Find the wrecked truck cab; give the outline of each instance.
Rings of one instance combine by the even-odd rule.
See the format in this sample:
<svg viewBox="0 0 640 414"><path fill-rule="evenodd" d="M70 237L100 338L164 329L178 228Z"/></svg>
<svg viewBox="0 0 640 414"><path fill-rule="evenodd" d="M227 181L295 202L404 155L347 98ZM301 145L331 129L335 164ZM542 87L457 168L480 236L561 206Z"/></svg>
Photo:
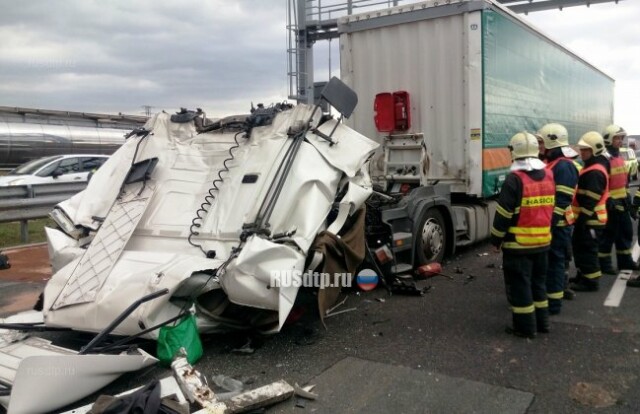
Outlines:
<svg viewBox="0 0 640 414"><path fill-rule="evenodd" d="M295 302L299 286L272 283L278 273L303 272L315 238L322 231L339 232L345 223L364 203L372 191L366 165L377 144L334 119L327 119L312 107L301 105L289 108L279 105L271 108L260 108L256 117L212 128L198 115L185 121L164 113L156 114L142 130L135 134L95 173L86 190L58 205L53 215L61 230L48 230L49 249L55 272L45 289L43 310L45 325L94 332L101 331L133 302L145 295L167 288L169 294L143 304L124 320L113 333L123 335L133 335L178 315L194 302L200 332L244 328L260 328L266 331L279 331ZM331 224L326 221L332 209L336 218ZM155 331L144 336L154 337Z"/></svg>

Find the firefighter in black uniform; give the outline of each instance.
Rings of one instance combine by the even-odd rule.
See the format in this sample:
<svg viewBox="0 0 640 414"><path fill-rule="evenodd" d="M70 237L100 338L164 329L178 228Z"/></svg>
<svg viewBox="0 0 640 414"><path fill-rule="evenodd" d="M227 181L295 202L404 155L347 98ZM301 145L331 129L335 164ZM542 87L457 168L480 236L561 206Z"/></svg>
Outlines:
<svg viewBox="0 0 640 414"><path fill-rule="evenodd" d="M565 262L568 251L567 247L571 242L572 226L575 220L571 205L576 189L578 178L578 170L571 158L578 155L569 145L568 133L565 127L557 123L545 124L536 134L542 138L545 146L545 158L547 162L547 169L552 170L555 183L555 205L552 220L552 237L550 249L548 255L548 267L546 283L550 314L560 314L564 293L567 282L567 278L565 274Z"/></svg>
<svg viewBox="0 0 640 414"><path fill-rule="evenodd" d="M577 190L572 206L576 220L573 233L572 242L575 264L578 269L576 277L571 279L571 289L578 291L598 291L601 274L598 256L598 245L607 221L607 213L606 204L608 197L608 161L604 154L605 148L602 136L597 132L591 131L583 135L578 143L581 157L584 162L584 167L580 172Z"/></svg>
<svg viewBox="0 0 640 414"><path fill-rule="evenodd" d="M627 134L624 129L616 125L608 125L603 134L603 138L609 157L610 170L609 179L609 199L607 206L608 220L600 243L598 256L600 261L601 272L609 274L617 274L617 270L612 265L612 247L615 243L617 264L620 270L638 270L638 264L634 262L631 255L632 251L633 235L632 222L630 213L631 205L627 191L628 183L628 174L626 170L624 159L620 156L620 149L623 139Z"/></svg>
<svg viewBox="0 0 640 414"><path fill-rule="evenodd" d="M632 209L633 215L636 220L640 211L640 186L636 191L633 198ZM640 274L634 278L630 278L627 282L626 285L630 287L640 287ZM638 236L639 234L638 242L640 245L640 221L638 221Z"/></svg>
<svg viewBox="0 0 640 414"><path fill-rule="evenodd" d="M525 131L512 136L509 146L513 161L510 173L506 178L501 190L491 232L492 236L491 240L497 251L501 247L503 254L503 268L507 298L512 310L512 326L507 328L507 332L521 337L532 338L539 332L549 332L549 323L548 302L546 292L547 255L551 239L551 218L553 213L555 198L555 186L552 173L538 157L538 143L535 136Z"/></svg>

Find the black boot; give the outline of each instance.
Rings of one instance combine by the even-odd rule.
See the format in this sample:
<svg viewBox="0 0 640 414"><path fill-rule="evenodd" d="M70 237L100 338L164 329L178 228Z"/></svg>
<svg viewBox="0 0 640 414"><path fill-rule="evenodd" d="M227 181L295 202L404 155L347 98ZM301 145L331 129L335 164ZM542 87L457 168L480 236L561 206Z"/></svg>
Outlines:
<svg viewBox="0 0 640 414"><path fill-rule="evenodd" d="M536 308L535 313L536 317L537 331L539 333L549 333L550 329L549 317L550 309L548 308ZM560 313L560 308L558 306L557 313Z"/></svg>
<svg viewBox="0 0 640 414"><path fill-rule="evenodd" d="M626 285L626 286L631 287L640 287L640 276L637 277L632 279L627 280Z"/></svg>
<svg viewBox="0 0 640 414"><path fill-rule="evenodd" d="M618 256L618 262L620 270L640 270L640 265L636 262L634 262L631 256L632 255L626 255L622 256Z"/></svg>
<svg viewBox="0 0 640 414"><path fill-rule="evenodd" d="M571 289L567 287L564 291L563 294L563 299L566 300L571 300L575 299L576 293Z"/></svg>
<svg viewBox="0 0 640 414"><path fill-rule="evenodd" d="M520 314L513 313L512 316L513 323L512 327L506 327L505 332L513 335L519 337L531 339L535 338L536 334L536 325L535 316L533 312L532 313Z"/></svg>
<svg viewBox="0 0 640 414"><path fill-rule="evenodd" d="M609 258L604 259L602 258L599 260L601 272L607 274L616 275L619 273L618 272L613 266L610 258Z"/></svg>
<svg viewBox="0 0 640 414"><path fill-rule="evenodd" d="M586 278L582 278L570 284L570 289L571 289L577 292L594 292L599 290L599 284L597 281L593 281Z"/></svg>
<svg viewBox="0 0 640 414"><path fill-rule="evenodd" d="M535 339L536 337L536 333L534 332L525 332L519 331L509 326L508 326L506 327L505 328L505 332L508 334L523 338L531 339Z"/></svg>

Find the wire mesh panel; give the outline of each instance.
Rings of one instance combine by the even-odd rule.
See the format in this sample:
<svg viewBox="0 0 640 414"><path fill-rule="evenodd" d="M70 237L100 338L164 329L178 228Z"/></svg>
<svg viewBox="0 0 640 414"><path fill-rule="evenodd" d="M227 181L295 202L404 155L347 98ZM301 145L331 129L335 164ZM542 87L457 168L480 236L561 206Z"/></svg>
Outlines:
<svg viewBox="0 0 640 414"><path fill-rule="evenodd" d="M132 185L112 207L94 239L69 278L67 283L51 308L56 309L66 306L93 301L130 238L143 215L154 191L154 187L148 184L140 191L138 185Z"/></svg>

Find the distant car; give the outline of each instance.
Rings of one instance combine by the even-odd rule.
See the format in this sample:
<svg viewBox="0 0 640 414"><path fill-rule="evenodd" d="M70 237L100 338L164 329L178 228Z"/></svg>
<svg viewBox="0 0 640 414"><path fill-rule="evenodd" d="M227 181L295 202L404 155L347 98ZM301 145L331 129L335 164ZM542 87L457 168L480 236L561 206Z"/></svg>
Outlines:
<svg viewBox="0 0 640 414"><path fill-rule="evenodd" d="M89 175L100 167L109 157L105 155L80 154L76 155L59 155L36 159L28 162L12 170L5 176L0 177L0 186L55 183L62 182L77 182L88 181Z"/></svg>
<svg viewBox="0 0 640 414"><path fill-rule="evenodd" d="M635 153L632 149L626 148L620 148L620 153L621 157L625 160L625 166L631 180L638 180L638 161Z"/></svg>

